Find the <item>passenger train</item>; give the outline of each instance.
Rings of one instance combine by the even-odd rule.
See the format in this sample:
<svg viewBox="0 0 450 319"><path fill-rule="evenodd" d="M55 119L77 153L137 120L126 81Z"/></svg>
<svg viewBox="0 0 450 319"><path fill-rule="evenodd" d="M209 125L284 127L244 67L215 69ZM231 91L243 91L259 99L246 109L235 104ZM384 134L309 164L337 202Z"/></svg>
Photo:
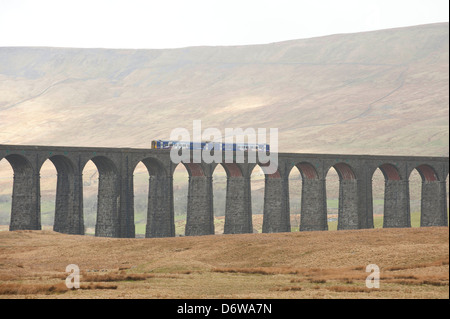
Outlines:
<svg viewBox="0 0 450 319"><path fill-rule="evenodd" d="M153 140L151 143L151 149L170 149L174 148L178 149L201 150L205 149L206 150L215 148L224 151L251 151L266 152L270 152L270 148L269 144L263 144L231 143L225 143L217 142L219 143L209 142L185 142L181 141L159 140Z"/></svg>

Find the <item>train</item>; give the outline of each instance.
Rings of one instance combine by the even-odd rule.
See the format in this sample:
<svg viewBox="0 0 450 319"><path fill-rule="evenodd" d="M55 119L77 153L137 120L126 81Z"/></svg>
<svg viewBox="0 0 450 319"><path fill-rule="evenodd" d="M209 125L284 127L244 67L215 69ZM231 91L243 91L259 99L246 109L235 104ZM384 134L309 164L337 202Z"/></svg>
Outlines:
<svg viewBox="0 0 450 319"><path fill-rule="evenodd" d="M266 152L270 152L270 144L259 144L237 143L205 142L207 141L199 142L192 142L164 140L153 140L151 143L151 149L170 149L174 148L179 149L200 150L217 149L224 151L249 151Z"/></svg>

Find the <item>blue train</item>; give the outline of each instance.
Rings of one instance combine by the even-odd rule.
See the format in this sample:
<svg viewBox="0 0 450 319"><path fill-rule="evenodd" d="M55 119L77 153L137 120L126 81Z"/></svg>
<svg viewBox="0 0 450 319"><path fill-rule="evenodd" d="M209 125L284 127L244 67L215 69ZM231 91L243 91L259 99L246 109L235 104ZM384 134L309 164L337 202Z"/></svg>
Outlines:
<svg viewBox="0 0 450 319"><path fill-rule="evenodd" d="M197 142L169 141L171 140L153 140L151 143L151 149L168 149L175 148L180 149L201 150L206 149L206 150L215 148L216 149L220 149L223 151L251 151L266 152L270 152L270 148L269 144L249 144L245 143L239 144L235 143L231 144L232 143Z"/></svg>

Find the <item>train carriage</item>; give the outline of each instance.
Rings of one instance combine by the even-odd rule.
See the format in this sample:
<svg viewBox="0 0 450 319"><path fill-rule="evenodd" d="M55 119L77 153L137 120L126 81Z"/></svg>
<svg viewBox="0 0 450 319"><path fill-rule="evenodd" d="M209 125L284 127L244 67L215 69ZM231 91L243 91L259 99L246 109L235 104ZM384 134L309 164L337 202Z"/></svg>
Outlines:
<svg viewBox="0 0 450 319"><path fill-rule="evenodd" d="M200 150L206 149L204 150L220 149L223 151L243 151L270 152L270 148L269 144L253 144L239 143L241 144L233 143L234 144L228 143L200 142L196 142L161 140L153 140L151 143L151 149L168 149L175 148L179 149Z"/></svg>

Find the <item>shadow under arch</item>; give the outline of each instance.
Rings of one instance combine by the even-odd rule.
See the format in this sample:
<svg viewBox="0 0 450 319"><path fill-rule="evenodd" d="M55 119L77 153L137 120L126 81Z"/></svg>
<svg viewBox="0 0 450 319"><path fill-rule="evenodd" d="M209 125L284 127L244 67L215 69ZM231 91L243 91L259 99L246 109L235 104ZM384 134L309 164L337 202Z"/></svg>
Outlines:
<svg viewBox="0 0 450 319"><path fill-rule="evenodd" d="M41 230L40 211L39 184L39 176L35 172L34 168L26 157L18 154L11 154L4 157L10 164L13 170L13 186L11 207L10 230Z"/></svg>

